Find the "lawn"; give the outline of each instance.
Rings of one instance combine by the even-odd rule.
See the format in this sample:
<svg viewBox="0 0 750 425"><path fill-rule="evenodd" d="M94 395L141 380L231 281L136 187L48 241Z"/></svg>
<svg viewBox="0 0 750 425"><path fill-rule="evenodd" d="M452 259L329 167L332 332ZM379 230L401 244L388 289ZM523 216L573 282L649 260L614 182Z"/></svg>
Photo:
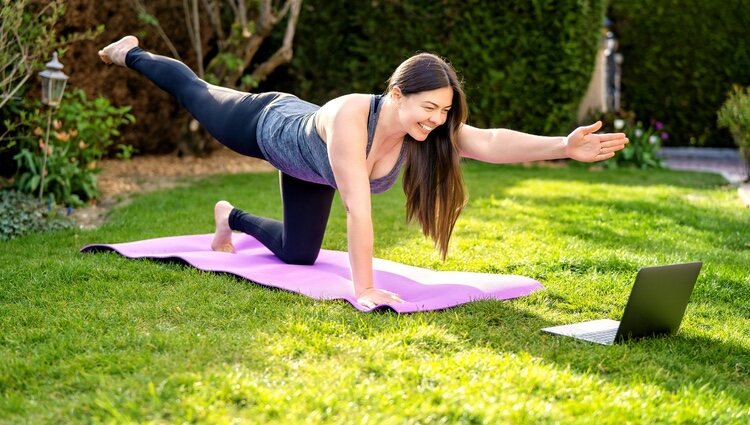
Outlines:
<svg viewBox="0 0 750 425"><path fill-rule="evenodd" d="M28 236L0 244L0 423L123 422L152 423L225 423L232 422L401 424L406 423L748 423L750 411L750 211L742 207L735 190L716 175L669 171L588 171L581 168L537 168L466 163L464 169L471 199L455 230L448 259L445 263L415 227L404 224L403 195L398 187L374 198L376 256L427 268L527 275L542 282L546 288L527 297L504 302L482 301L443 311L402 315L387 313L364 314L341 301L323 302L170 263L128 260L111 253L81 254L77 250L88 243L119 242L170 235L212 232L212 204L221 197L255 213L280 217L276 174L270 173L213 177L182 188L144 195L111 213L106 225L94 231L70 230ZM540 333L542 327L595 318L619 318L638 267L695 260L705 263L678 335L615 346L600 346ZM345 216L337 199L324 247L345 250Z"/></svg>

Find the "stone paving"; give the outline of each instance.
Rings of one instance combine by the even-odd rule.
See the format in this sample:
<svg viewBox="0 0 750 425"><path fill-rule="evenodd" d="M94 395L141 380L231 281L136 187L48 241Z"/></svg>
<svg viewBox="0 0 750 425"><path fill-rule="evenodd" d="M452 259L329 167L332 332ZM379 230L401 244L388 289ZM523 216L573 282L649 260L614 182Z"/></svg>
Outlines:
<svg viewBox="0 0 750 425"><path fill-rule="evenodd" d="M730 183L738 186L738 194L745 205L750 207L750 184L748 180L750 168L741 157L737 149L725 148L689 148L665 147L660 150L660 155L663 159L666 167L672 169L702 171L719 173Z"/></svg>
<svg viewBox="0 0 750 425"><path fill-rule="evenodd" d="M675 148L665 147L660 150L660 155L664 160L664 164L667 168L685 170L694 170L721 173L730 183L737 184L746 180L748 176L748 167L741 158L737 150L728 148Z"/></svg>

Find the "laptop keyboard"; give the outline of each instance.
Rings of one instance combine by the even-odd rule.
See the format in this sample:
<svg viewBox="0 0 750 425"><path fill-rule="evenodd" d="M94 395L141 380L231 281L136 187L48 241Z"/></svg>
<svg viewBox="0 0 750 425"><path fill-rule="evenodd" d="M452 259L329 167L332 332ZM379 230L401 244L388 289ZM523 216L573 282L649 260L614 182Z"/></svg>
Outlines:
<svg viewBox="0 0 750 425"><path fill-rule="evenodd" d="M617 333L618 329L614 328L601 331L586 333L577 334L576 337L589 341L598 343L607 344L614 342L615 337Z"/></svg>

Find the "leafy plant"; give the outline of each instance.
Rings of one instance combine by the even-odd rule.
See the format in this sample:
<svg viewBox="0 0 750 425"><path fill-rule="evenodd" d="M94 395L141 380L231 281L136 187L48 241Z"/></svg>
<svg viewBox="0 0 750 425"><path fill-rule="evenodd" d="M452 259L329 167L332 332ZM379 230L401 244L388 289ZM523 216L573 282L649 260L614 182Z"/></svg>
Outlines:
<svg viewBox="0 0 750 425"><path fill-rule="evenodd" d="M611 132L624 132L629 140L628 144L612 158L602 163L606 168L632 167L644 169L664 167L658 153L663 143L670 138L670 134L662 122L652 119L649 125L645 125L642 121L637 119L633 112L624 111L615 113L609 113L598 117L603 123L602 131Z"/></svg>
<svg viewBox="0 0 750 425"><path fill-rule="evenodd" d="M29 114L37 107L34 102L25 96L31 83L37 84L34 74L44 68L44 63L49 60L52 51L58 51L62 56L67 45L82 40L91 40L103 31L103 25L83 31L73 30L64 30L62 36L56 29L65 12L65 0L0 0L0 173L4 178L13 175L13 156L18 153L18 138L24 136L17 131L20 127L19 118L22 112Z"/></svg>
<svg viewBox="0 0 750 425"><path fill-rule="evenodd" d="M11 190L2 190L0 194L0 240L8 240L28 233L74 227L74 223L31 195Z"/></svg>
<svg viewBox="0 0 750 425"><path fill-rule="evenodd" d="M36 193L42 183L44 149L47 151L46 171L43 191L50 194L55 202L70 206L80 206L86 201L97 198L98 194L96 175L99 171L99 161L110 149L114 143L113 138L120 135L119 126L134 122L134 117L129 113L130 107L115 107L105 98L88 99L82 90L76 89L66 93L59 109L53 112L55 117L49 136L49 143L45 143L46 114L37 100L35 109L28 111L21 111L18 126L24 128L18 133L25 135L18 138L19 150L14 157L17 166L16 187L23 192ZM119 145L122 155L129 156L132 150Z"/></svg>
<svg viewBox="0 0 750 425"><path fill-rule="evenodd" d="M44 2L29 0L0 0L0 109L24 91L25 84L49 57L50 52L76 41L91 39L103 31L103 26L81 32L72 32L61 37L55 30L55 26L65 13L65 5L63 0L56 0Z"/></svg>
<svg viewBox="0 0 750 425"><path fill-rule="evenodd" d="M750 87L743 87L735 85L729 95L727 99L718 112L718 123L720 127L728 128L736 144L739 148L747 164L750 164Z"/></svg>

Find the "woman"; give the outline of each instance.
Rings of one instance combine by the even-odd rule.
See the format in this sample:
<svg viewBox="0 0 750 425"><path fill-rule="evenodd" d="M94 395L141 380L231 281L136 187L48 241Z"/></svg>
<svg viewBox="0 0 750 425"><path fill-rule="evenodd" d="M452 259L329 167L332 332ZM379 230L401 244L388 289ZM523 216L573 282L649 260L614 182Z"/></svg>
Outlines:
<svg viewBox="0 0 750 425"><path fill-rule="evenodd" d="M542 137L504 129L479 129L466 124L467 108L462 87L452 67L434 54L417 54L402 63L391 76L386 94L379 96L351 94L334 99L320 107L283 93L249 94L211 85L201 80L181 62L139 49L136 37L127 36L101 50L99 54L103 61L135 69L173 96L222 144L242 154L266 160L279 169L284 213L282 222L254 216L236 208L226 201L219 201L214 208L216 227L211 249L233 253L231 234L233 230L242 231L256 238L283 261L294 264L313 264L320 250L335 190L339 191L347 213L348 249L355 294L359 303L367 307L402 301L397 294L376 288L372 273L373 230L370 194L384 192L394 184L403 163L407 218L419 222L425 235L430 236L445 258L453 226L465 203L465 195L459 163L461 156L495 164L566 158L589 162L609 159L628 142L624 134L594 134L601 126L600 122L576 129L568 137Z"/></svg>

